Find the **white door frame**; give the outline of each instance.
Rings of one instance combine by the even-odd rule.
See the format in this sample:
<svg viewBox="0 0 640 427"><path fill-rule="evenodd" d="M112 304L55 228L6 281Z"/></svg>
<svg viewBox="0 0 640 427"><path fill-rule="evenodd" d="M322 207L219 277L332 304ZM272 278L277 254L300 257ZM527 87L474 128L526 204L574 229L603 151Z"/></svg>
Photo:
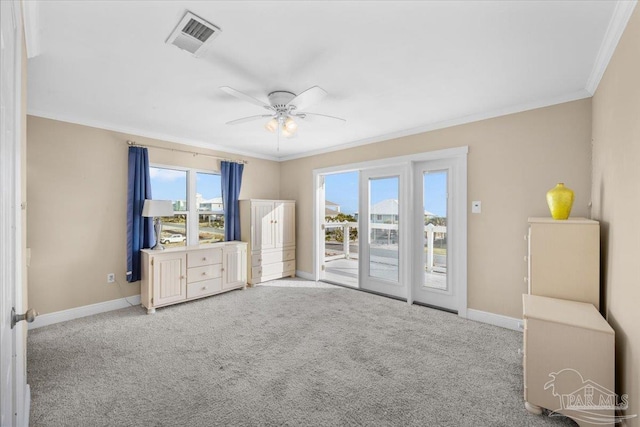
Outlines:
<svg viewBox="0 0 640 427"><path fill-rule="evenodd" d="M0 197L0 236L0 293L2 300L0 307L0 329L3 335L9 333L10 337L2 336L1 358L6 362L9 358L9 365L2 364L0 392L0 424L10 426L27 426L29 411L29 388L26 384L26 362L24 348L25 323L18 323L12 330L10 327L11 307L15 307L18 314L23 312L22 278L22 205L21 183L22 103L21 95L22 85L22 18L20 1L1 1L0 6L2 10L2 50L9 49L14 52L2 61L2 75L0 84L12 91L13 105L3 113L7 115L1 119L11 124L12 129L3 129L0 133L0 173L2 173L2 191ZM1 105L7 105L4 99Z"/></svg>
<svg viewBox="0 0 640 427"><path fill-rule="evenodd" d="M312 170L313 180L312 190L314 195L313 202L313 271L310 279L319 280L322 263L319 255L324 253L324 236L320 226L320 219L318 207L321 206L319 187L321 175L390 166L409 166L412 175L413 173L413 163L431 160L456 158L459 167L456 173L457 178L454 190L458 209L450 215L456 215L460 231L459 238L456 242L457 248L452 256L456 256L459 269L457 273L458 297L458 316L467 318L467 162L468 146L457 147L396 157L329 167ZM409 211L414 212L413 193L413 180L409 179L406 186L409 193ZM414 273L411 273L407 279L407 302L412 305L413 301L411 289ZM415 247L413 240L410 247ZM415 232L412 238L416 239Z"/></svg>

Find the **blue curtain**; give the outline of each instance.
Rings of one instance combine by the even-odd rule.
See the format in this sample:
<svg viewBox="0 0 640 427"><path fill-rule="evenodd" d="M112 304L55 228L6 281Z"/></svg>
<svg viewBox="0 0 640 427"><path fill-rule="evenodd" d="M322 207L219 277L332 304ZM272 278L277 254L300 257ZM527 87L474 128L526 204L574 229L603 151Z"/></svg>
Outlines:
<svg viewBox="0 0 640 427"><path fill-rule="evenodd" d="M134 282L141 279L141 249L152 247L155 243L155 237L153 227L153 218L142 217L142 211L145 199L151 199L151 185L149 169L148 152L146 148L140 147L129 147L128 160L127 240L127 282Z"/></svg>
<svg viewBox="0 0 640 427"><path fill-rule="evenodd" d="M241 185L244 164L222 161L221 166L222 196L224 212L225 230L225 241L240 240L241 236L240 231L240 226L239 205L238 201Z"/></svg>

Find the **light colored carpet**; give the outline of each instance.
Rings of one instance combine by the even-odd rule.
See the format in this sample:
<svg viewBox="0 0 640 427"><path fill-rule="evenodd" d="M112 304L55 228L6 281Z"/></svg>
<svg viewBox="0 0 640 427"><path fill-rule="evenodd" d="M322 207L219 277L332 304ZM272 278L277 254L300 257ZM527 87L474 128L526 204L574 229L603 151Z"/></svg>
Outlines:
<svg viewBox="0 0 640 427"><path fill-rule="evenodd" d="M28 338L28 378L32 391L31 425L36 426L368 426L520 426L573 425L568 419L529 415L523 407L521 357L517 354L523 337L517 332L461 319L455 315L357 291L296 280L285 280L157 310L156 315L148 315L138 306L32 330Z"/></svg>

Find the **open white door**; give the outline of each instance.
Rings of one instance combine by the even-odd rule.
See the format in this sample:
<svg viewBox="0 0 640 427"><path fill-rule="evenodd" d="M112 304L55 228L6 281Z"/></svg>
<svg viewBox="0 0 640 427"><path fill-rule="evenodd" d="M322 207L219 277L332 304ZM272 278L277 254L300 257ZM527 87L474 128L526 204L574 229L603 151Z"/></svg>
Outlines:
<svg viewBox="0 0 640 427"><path fill-rule="evenodd" d="M316 269L317 273L315 280L326 280L325 249L325 236L327 231L326 227L325 212L325 179L324 175L318 175L316 178L317 189L316 193L317 201L316 205L317 207L316 213L319 224L319 236L316 237L318 242L315 246L318 253L316 258L318 265Z"/></svg>
<svg viewBox="0 0 640 427"><path fill-rule="evenodd" d="M17 323L14 327L12 319L20 320L20 316L14 317L13 310L22 311L22 301L21 211L20 168L21 126L22 22L20 1L0 1L0 176L0 187L2 191L0 197L0 293L1 297L0 312L0 426L28 426L28 387L26 383L26 367L24 343L25 323Z"/></svg>

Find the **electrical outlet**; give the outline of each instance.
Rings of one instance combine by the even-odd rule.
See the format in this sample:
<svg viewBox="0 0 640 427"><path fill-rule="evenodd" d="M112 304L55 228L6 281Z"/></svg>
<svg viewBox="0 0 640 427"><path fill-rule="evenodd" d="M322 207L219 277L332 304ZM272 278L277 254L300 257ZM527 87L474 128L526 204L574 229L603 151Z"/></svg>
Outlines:
<svg viewBox="0 0 640 427"><path fill-rule="evenodd" d="M115 281L115 274L113 273L109 273L107 276L107 283L114 283Z"/></svg>

